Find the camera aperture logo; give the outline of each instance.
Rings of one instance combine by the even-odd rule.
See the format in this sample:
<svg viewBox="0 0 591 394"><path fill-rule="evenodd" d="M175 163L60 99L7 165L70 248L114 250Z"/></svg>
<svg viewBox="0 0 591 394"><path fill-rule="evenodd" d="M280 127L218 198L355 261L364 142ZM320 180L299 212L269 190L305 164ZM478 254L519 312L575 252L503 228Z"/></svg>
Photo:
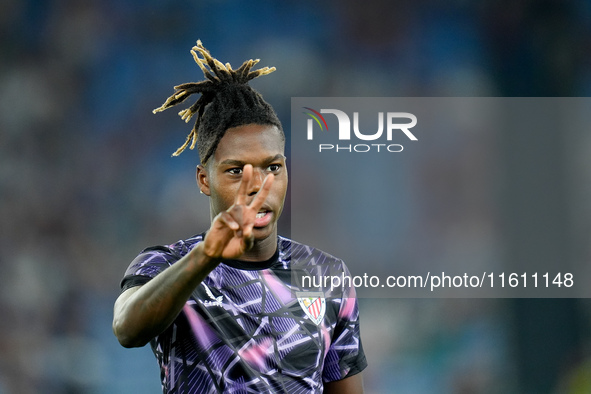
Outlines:
<svg viewBox="0 0 591 394"><path fill-rule="evenodd" d="M377 131L373 133L365 133L360 131L359 126L359 112L353 112L353 123L346 112L336 109L321 109L317 111L309 107L302 107L310 112L303 112L310 117L307 121L307 140L314 140L315 123L321 132L329 132L327 122L322 114L332 114L336 116L338 124L338 143L322 143L318 144L319 153L328 152L354 152L361 153L373 151L380 152L388 152L395 153L402 152L404 148L402 144L391 143L393 136L400 133L412 141L418 140L414 134L409 130L417 124L417 118L414 114L405 112L378 112L378 124ZM372 143L347 144L346 141L351 141L353 138L363 141L376 141ZM386 143L379 143L383 140L384 128L386 132L385 137Z"/></svg>

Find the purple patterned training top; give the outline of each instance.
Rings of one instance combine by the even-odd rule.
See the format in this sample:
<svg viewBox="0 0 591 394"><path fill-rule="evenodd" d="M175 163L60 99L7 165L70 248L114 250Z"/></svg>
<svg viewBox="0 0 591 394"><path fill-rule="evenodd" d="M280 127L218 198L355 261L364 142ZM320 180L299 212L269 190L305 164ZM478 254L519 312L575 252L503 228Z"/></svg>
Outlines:
<svg viewBox="0 0 591 394"><path fill-rule="evenodd" d="M346 290L346 296L328 298L317 292L302 296L301 289L291 285L293 267L329 267L330 272L349 272L342 261L319 250L278 236L278 248L271 260L254 263L235 260L225 261L215 268L196 289L173 324L149 343L160 365L163 393L213 393L220 392L243 393L322 393L323 383L342 379L361 372L367 365L360 338L358 308L354 288ZM122 291L144 284L184 256L204 238L202 234L168 246L159 246L146 249L131 263L121 283Z"/></svg>

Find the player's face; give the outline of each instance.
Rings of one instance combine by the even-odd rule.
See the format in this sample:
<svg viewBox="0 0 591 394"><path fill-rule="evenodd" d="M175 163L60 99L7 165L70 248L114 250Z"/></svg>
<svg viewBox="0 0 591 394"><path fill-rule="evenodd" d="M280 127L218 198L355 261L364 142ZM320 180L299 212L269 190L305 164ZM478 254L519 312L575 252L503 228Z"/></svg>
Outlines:
<svg viewBox="0 0 591 394"><path fill-rule="evenodd" d="M210 202L212 218L231 207L234 203L242 177L243 167L247 164L253 165L253 175L247 193L249 197L248 205L260 188L267 174L274 174L275 178L270 191L255 221L253 232L256 241L277 236L277 221L282 211L287 188L288 180L284 151L284 140L280 131L275 126L251 124L228 129L219 144L214 154L209 160L205 168L197 171L197 180L200 188L205 194L210 196Z"/></svg>

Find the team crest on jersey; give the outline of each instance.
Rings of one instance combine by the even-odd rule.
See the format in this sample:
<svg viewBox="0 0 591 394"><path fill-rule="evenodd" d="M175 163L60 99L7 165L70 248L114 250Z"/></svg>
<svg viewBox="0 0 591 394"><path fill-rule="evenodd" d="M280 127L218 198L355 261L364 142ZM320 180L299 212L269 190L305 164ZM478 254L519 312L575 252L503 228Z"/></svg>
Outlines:
<svg viewBox="0 0 591 394"><path fill-rule="evenodd" d="M324 297L324 293L320 292L296 292L298 299L299 304L308 317L318 326L323 319L326 311L326 302Z"/></svg>

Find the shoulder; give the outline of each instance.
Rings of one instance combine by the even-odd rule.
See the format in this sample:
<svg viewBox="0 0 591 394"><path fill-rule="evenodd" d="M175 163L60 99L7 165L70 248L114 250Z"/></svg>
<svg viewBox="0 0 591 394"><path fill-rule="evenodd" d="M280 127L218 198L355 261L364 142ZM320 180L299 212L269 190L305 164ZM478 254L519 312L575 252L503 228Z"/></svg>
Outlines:
<svg viewBox="0 0 591 394"><path fill-rule="evenodd" d="M180 259L198 244L203 238L202 233L185 240L181 240L169 245L159 245L146 248L137 255L126 270L125 277L136 276L153 277Z"/></svg>
<svg viewBox="0 0 591 394"><path fill-rule="evenodd" d="M342 259L336 257L329 253L317 248L280 236L279 237L279 247L281 254L289 257L293 265L303 266L310 265L321 265L325 264L332 265L345 265Z"/></svg>
<svg viewBox="0 0 591 394"><path fill-rule="evenodd" d="M343 260L317 248L307 245L285 238L279 240L285 242L285 254L289 256L288 260L292 275L292 280L295 286L302 292L322 292L326 298L338 301L343 298L355 298L355 290L351 286L347 286L346 278L351 276L350 271Z"/></svg>
<svg viewBox="0 0 591 394"><path fill-rule="evenodd" d="M152 246L148 247L141 251L138 257L142 257L146 258L158 256L168 256L173 257L180 258L184 256L200 242L203 240L203 235L199 234L184 240L180 240L174 243L166 245L160 245Z"/></svg>

